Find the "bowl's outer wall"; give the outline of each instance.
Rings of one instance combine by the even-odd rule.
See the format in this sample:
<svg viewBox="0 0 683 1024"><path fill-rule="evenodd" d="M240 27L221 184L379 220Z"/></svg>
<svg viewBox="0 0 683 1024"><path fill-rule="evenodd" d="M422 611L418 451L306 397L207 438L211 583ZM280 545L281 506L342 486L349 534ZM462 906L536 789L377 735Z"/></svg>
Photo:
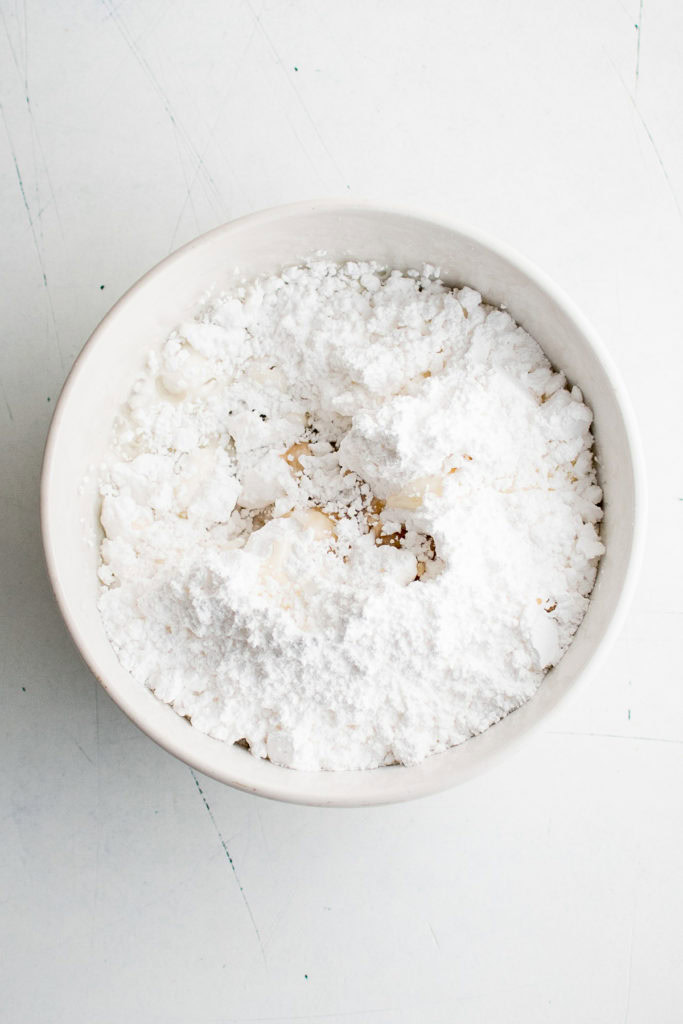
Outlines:
<svg viewBox="0 0 683 1024"><path fill-rule="evenodd" d="M315 804L354 805L406 799L443 788L476 774L539 722L568 692L616 628L631 581L640 515L638 452L621 387L597 339L576 311L534 268L495 245L463 231L410 214L337 201L323 201L266 211L219 228L189 244L151 271L121 299L96 330L73 369L55 411L44 462L42 504L44 540L48 567L64 618L88 665L115 701L151 737L191 765L220 780L266 796ZM226 287L238 278L276 271L320 251L332 258L375 259L403 269L435 263L448 283L472 285L491 303L504 306L541 344L551 361L581 388L595 415L594 431L605 502L604 538L606 546L590 608L567 655L548 675L535 698L482 735L416 766L379 769L369 772L309 773L284 769L202 735L135 681L120 665L106 637L96 606L99 532L97 486L98 467L106 455L113 422L147 356L180 321L189 317L208 289Z"/></svg>

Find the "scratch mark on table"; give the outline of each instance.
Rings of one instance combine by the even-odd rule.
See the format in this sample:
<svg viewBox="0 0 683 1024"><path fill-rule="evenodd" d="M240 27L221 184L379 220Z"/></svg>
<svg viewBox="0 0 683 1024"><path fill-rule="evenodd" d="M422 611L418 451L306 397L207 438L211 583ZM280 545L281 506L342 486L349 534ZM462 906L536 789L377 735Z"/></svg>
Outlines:
<svg viewBox="0 0 683 1024"><path fill-rule="evenodd" d="M177 6L178 0L162 0L151 14L149 19L137 35L138 42L150 35L163 19L168 18L171 8ZM139 10L146 12L146 4L144 5L139 5ZM117 6L117 11L122 5L120 2Z"/></svg>
<svg viewBox="0 0 683 1024"><path fill-rule="evenodd" d="M226 88L220 98L218 105L219 112L210 127L207 136L206 141L201 151L200 156L202 163L197 162L194 173L190 181L185 180L187 191L173 231L169 252L173 250L177 233L189 201L191 203L191 193L195 185L207 152L215 133L221 117L224 113L223 109L225 101L233 88L238 76L241 72L244 63L258 29L257 23L255 22L240 57L234 66L233 73Z"/></svg>
<svg viewBox="0 0 683 1024"><path fill-rule="evenodd" d="M637 92L639 78L640 60L641 37L644 0L640 0L638 18L638 22L636 26L637 35L636 54L635 79L634 90Z"/></svg>
<svg viewBox="0 0 683 1024"><path fill-rule="evenodd" d="M626 8L622 0L617 0L618 5L628 18L630 22L632 16L631 12Z"/></svg>
<svg viewBox="0 0 683 1024"><path fill-rule="evenodd" d="M427 921L428 927L433 939L436 946L439 951L441 950L440 944L437 936L433 927L429 921Z"/></svg>
<svg viewBox="0 0 683 1024"><path fill-rule="evenodd" d="M60 233L64 239L63 225L57 201L44 150L31 104L28 82L28 35L26 9L24 4L24 55L23 68L19 60L4 13L0 7L0 16L14 64L19 77L22 82L31 132L32 145L34 152L34 166L36 178L36 194L40 203L39 191L38 168L35 152L36 144L42 164L42 171L45 176L54 207ZM46 208L44 204L38 211L35 218L38 221Z"/></svg>
<svg viewBox="0 0 683 1024"><path fill-rule="evenodd" d="M207 193L207 197L214 206L219 217L222 213L222 199L218 187L186 129L175 113L168 95L155 74L150 64L136 43L124 20L111 0L100 0L101 4L110 15L128 49L143 71L162 104L167 115L172 124L178 132L184 144L197 162L206 181L213 191L215 199Z"/></svg>
<svg viewBox="0 0 683 1024"><path fill-rule="evenodd" d="M37 194L39 178L38 167L40 161L42 165L42 172L45 176L60 232L63 240L65 236L61 215L44 151L28 91L26 91L26 101L31 130L32 143L34 152L34 165L36 177ZM36 219L40 220L42 214L46 206L42 206L38 213ZM37 159L35 150L37 146L39 160Z"/></svg>
<svg viewBox="0 0 683 1024"><path fill-rule="evenodd" d="M223 850L234 875L256 936L264 963L267 966L266 956L260 933L244 889L242 885L233 860L225 840L223 837L194 769L190 768L190 772L203 803L218 837Z"/></svg>
<svg viewBox="0 0 683 1024"><path fill-rule="evenodd" d="M683 211L679 202L678 197L667 169L653 135L638 105L634 95L631 92L624 81L618 69L610 57L609 59L612 67L620 82L647 136L673 199L680 219L683 220Z"/></svg>
<svg viewBox="0 0 683 1024"><path fill-rule="evenodd" d="M100 692L100 682L93 677L92 684L94 688L95 712L95 736L96 744L95 748L96 792L96 798L95 821L97 830L95 848L94 876L92 898L92 911L90 919L90 936L91 946L94 945L97 922L97 911L100 894L101 850L101 782L100 759L100 716L99 712Z"/></svg>
<svg viewBox="0 0 683 1024"><path fill-rule="evenodd" d="M262 837L263 842L267 853L270 857L270 849L267 837L265 831L259 807L257 805L255 809L257 819Z"/></svg>
<svg viewBox="0 0 683 1024"><path fill-rule="evenodd" d="M634 897L632 910L631 929L629 951L628 978L627 983L627 993L624 1020L624 1024L627 1024L630 1011L630 1005L632 985L633 963L634 941L636 913L636 900L634 892Z"/></svg>
<svg viewBox="0 0 683 1024"><path fill-rule="evenodd" d="M16 152L3 106L0 103L0 111L3 120L20 192L27 217L38 261L43 283L46 293L50 316L55 337L55 341L62 372L66 371L56 319L54 307L48 282L43 254L28 200Z"/></svg>
<svg viewBox="0 0 683 1024"><path fill-rule="evenodd" d="M9 402L4 384L4 382L0 382L0 387L2 391L4 401L10 421L14 422L14 418L12 410Z"/></svg>
<svg viewBox="0 0 683 1024"><path fill-rule="evenodd" d="M74 738L75 745L89 763L94 766L94 763L91 757L87 753L78 741Z"/></svg>
<svg viewBox="0 0 683 1024"><path fill-rule="evenodd" d="M199 163L196 164L194 175L191 180L188 178L178 142L177 134L174 130L174 136L178 150L179 161L185 185L185 196L172 233L168 251L169 255L173 251L177 234L185 211L189 204L196 227L197 233L201 233L201 230L194 202L192 198L192 191L196 182L200 169Z"/></svg>
<svg viewBox="0 0 683 1024"><path fill-rule="evenodd" d="M675 203L679 216L683 220L683 212L679 203L677 195L670 177L652 133L647 124L640 110L634 100L632 100L634 108L650 142L656 157Z"/></svg>
<svg viewBox="0 0 683 1024"><path fill-rule="evenodd" d="M638 741L649 742L663 744L683 745L683 739L637 735L631 735L577 731L563 731L553 730L547 732L546 735L566 736L588 738L602 738L619 740Z"/></svg>
<svg viewBox="0 0 683 1024"><path fill-rule="evenodd" d="M381 1014L393 1014L397 1011L393 1008L386 1008L382 1009L362 1009L350 1011L342 1011L335 1013L319 1013L285 1016L279 1015L275 1017L271 1016L260 1017L240 1018L240 1024L268 1024L288 1022L294 1022L316 1020L321 1020L335 1018L345 1018Z"/></svg>
<svg viewBox="0 0 683 1024"><path fill-rule="evenodd" d="M191 196L191 185L186 171L176 126L174 124L173 129L174 140L178 154L178 159L186 190L186 198L180 215L176 223L171 240L169 251L169 255L174 247L176 234L181 222L182 215L189 201L190 209L195 223L197 234L201 233L199 220L194 202ZM194 181L199 170L197 165Z"/></svg>
<svg viewBox="0 0 683 1024"><path fill-rule="evenodd" d="M285 68L279 53L261 20L260 15L256 13L251 0L246 1L251 13L274 56L276 64L280 66L287 82L308 120L323 149L327 155L341 180L346 186L346 178L343 174L340 167L331 151L327 145L297 87Z"/></svg>
<svg viewBox="0 0 683 1024"><path fill-rule="evenodd" d="M27 5L26 0L23 0L22 6L23 14L23 43L24 63L24 67L26 67L28 59L28 44L27 21Z"/></svg>
<svg viewBox="0 0 683 1024"><path fill-rule="evenodd" d="M17 56L5 17L4 12L0 6L0 18L2 21L10 50L16 69L21 75L21 71Z"/></svg>

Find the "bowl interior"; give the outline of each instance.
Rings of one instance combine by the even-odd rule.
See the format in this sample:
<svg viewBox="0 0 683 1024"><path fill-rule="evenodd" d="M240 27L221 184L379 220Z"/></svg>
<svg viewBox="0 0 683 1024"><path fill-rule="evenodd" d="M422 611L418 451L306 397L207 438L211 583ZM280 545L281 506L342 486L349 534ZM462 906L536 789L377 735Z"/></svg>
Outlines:
<svg viewBox="0 0 683 1024"><path fill-rule="evenodd" d="M200 237L153 269L118 302L94 333L76 363L58 402L46 450L42 492L44 544L51 578L64 618L84 658L110 695L141 728L163 746L198 769L222 781L271 797L320 804L369 804L410 798L459 782L480 771L546 715L570 689L616 627L633 558L638 514L638 476L631 433L619 384L598 340L572 307L538 272L514 255L467 232L406 213L331 201L296 205L246 217ZM588 612L569 651L547 676L535 698L481 735L414 767L397 766L362 772L295 772L255 758L242 748L222 744L196 731L122 669L105 635L97 609L98 519L97 468L106 454L113 421L150 349L160 344L178 321L190 315L208 288L228 286L236 277L272 272L322 251L334 259L352 257L378 260L400 268L420 267L425 261L437 265L448 283L472 285L492 304L502 305L537 339L554 365L580 386L593 413L597 455L605 508L603 535L606 548Z"/></svg>

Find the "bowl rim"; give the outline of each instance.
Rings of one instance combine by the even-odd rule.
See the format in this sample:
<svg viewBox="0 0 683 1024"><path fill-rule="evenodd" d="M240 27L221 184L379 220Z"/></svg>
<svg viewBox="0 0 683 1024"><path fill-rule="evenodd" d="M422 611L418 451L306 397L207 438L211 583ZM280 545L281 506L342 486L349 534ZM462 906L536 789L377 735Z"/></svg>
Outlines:
<svg viewBox="0 0 683 1024"><path fill-rule="evenodd" d="M442 791L495 765L548 720L548 716L596 672L620 632L633 597L644 552L648 497L644 458L637 420L621 375L599 334L567 293L544 271L514 247L469 224L412 206L342 196L300 201L257 210L220 225L190 240L149 269L123 293L93 330L77 356L63 384L53 412L44 449L40 479L40 516L42 543L47 572L62 617L82 659L108 695L142 732L191 768L232 787L271 799L314 806L370 806L404 801ZM254 785L213 763L210 757L196 756L159 728L149 723L101 674L97 657L68 602L53 554L55 543L51 524L52 470L59 426L89 353L97 344L101 333L118 311L155 276L211 238L232 233L250 224L264 224L305 212L348 212L355 209L365 213L414 219L442 230L450 230L484 247L522 271L534 285L550 297L583 336L605 370L621 413L633 469L634 503L631 542L622 588L595 648L586 665L578 673L567 692L560 695L555 705L518 733L508 737L504 746L488 751L474 771L465 771L459 779L447 771L430 773L407 786L367 787L367 793L320 792L320 776L371 776L378 772L397 772L396 783L402 766L344 772L308 772L280 767L272 782ZM287 785L286 773L294 772L298 785L293 789ZM312 779L309 785L301 784L304 776Z"/></svg>

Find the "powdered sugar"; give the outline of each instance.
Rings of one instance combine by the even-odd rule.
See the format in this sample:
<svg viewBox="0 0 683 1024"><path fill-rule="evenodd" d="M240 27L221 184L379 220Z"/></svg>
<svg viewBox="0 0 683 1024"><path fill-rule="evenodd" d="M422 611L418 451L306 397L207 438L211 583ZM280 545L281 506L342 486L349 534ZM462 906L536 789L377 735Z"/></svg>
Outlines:
<svg viewBox="0 0 683 1024"><path fill-rule="evenodd" d="M448 289L433 268L403 273L364 263L335 264L319 259L247 285L205 307L153 354L114 430L116 453L102 486L101 616L122 664L198 728L229 743L245 739L253 753L296 768L367 768L394 761L412 763L480 732L532 696L546 672L564 653L585 612L602 548L596 529L602 514L591 452L591 414L578 390L552 369L539 347L505 312L486 306L471 288Z"/></svg>

